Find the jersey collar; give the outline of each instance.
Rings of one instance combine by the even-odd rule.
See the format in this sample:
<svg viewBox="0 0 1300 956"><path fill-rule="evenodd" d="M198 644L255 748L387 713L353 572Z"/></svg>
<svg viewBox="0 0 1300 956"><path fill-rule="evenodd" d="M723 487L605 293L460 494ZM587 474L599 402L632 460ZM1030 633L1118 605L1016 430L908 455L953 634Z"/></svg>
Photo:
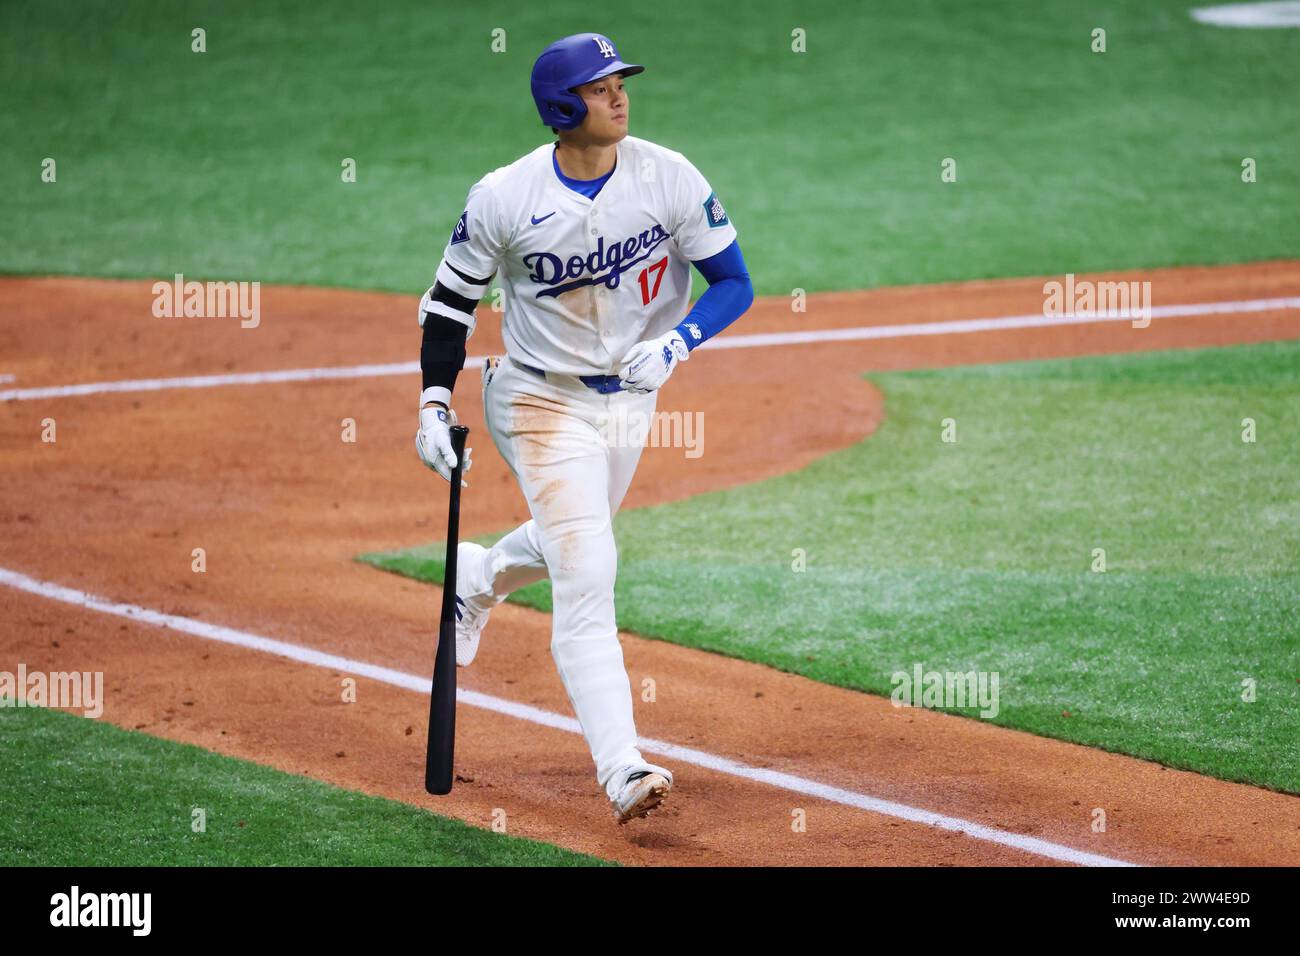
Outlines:
<svg viewBox="0 0 1300 956"><path fill-rule="evenodd" d="M615 145L616 155L615 164L601 190L594 200L570 188L563 182L555 154L555 145L551 149L549 157L551 161L552 183L565 194L582 203L592 205L609 191L611 184L618 180L621 170L625 164L623 160L623 142L621 141Z"/></svg>

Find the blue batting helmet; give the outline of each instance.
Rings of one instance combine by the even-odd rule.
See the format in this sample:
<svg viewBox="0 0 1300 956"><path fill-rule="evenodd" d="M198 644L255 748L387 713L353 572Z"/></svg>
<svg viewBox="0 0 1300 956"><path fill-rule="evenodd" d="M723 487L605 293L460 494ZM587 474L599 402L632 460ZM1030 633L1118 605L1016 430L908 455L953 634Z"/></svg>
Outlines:
<svg viewBox="0 0 1300 956"><path fill-rule="evenodd" d="M570 36L553 43L545 49L535 62L531 76L531 88L543 125L560 129L574 129L581 125L587 112L583 98L571 91L576 87L614 73L621 73L627 76L644 72L644 66L627 64L622 61L612 41L601 34L585 33Z"/></svg>

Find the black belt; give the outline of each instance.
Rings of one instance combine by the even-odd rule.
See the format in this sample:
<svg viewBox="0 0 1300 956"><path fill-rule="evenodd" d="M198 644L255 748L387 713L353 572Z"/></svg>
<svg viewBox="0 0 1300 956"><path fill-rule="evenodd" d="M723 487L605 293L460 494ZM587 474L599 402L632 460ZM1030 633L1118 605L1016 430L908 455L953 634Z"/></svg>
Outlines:
<svg viewBox="0 0 1300 956"><path fill-rule="evenodd" d="M577 377L586 386L601 394L608 394L622 390L622 384L618 375L583 375ZM512 359L513 364L522 369L543 378L548 374L543 370Z"/></svg>

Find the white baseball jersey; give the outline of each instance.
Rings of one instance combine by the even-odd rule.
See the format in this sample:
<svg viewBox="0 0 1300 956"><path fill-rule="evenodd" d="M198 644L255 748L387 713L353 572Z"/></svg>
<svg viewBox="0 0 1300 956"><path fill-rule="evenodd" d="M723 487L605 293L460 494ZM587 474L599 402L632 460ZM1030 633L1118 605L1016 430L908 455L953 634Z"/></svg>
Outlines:
<svg viewBox="0 0 1300 956"><path fill-rule="evenodd" d="M690 300L691 262L714 256L732 243L737 233L705 178L681 153L629 135L616 145L616 167L594 200L583 196L560 181L553 165L554 144L546 144L485 176L473 186L438 269L437 281L473 301L484 295L486 285L466 282L461 275L485 281L499 270L504 302L503 337L510 358L544 370L571 375L615 374L623 356L636 342L668 332L686 316ZM473 331L475 316L425 295L420 305L420 318L427 310L461 321Z"/></svg>

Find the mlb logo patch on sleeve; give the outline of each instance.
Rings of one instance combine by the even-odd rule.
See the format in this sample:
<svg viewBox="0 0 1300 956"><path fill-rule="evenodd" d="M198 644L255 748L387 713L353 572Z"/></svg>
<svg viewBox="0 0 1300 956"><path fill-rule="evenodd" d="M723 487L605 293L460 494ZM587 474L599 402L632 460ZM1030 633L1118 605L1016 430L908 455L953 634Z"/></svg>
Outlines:
<svg viewBox="0 0 1300 956"><path fill-rule="evenodd" d="M721 202L717 199L716 192L710 194L703 204L710 228L727 225L729 221Z"/></svg>
<svg viewBox="0 0 1300 956"><path fill-rule="evenodd" d="M468 241L469 239L467 220L467 211L463 212L454 229L451 237L450 244L455 244Z"/></svg>

